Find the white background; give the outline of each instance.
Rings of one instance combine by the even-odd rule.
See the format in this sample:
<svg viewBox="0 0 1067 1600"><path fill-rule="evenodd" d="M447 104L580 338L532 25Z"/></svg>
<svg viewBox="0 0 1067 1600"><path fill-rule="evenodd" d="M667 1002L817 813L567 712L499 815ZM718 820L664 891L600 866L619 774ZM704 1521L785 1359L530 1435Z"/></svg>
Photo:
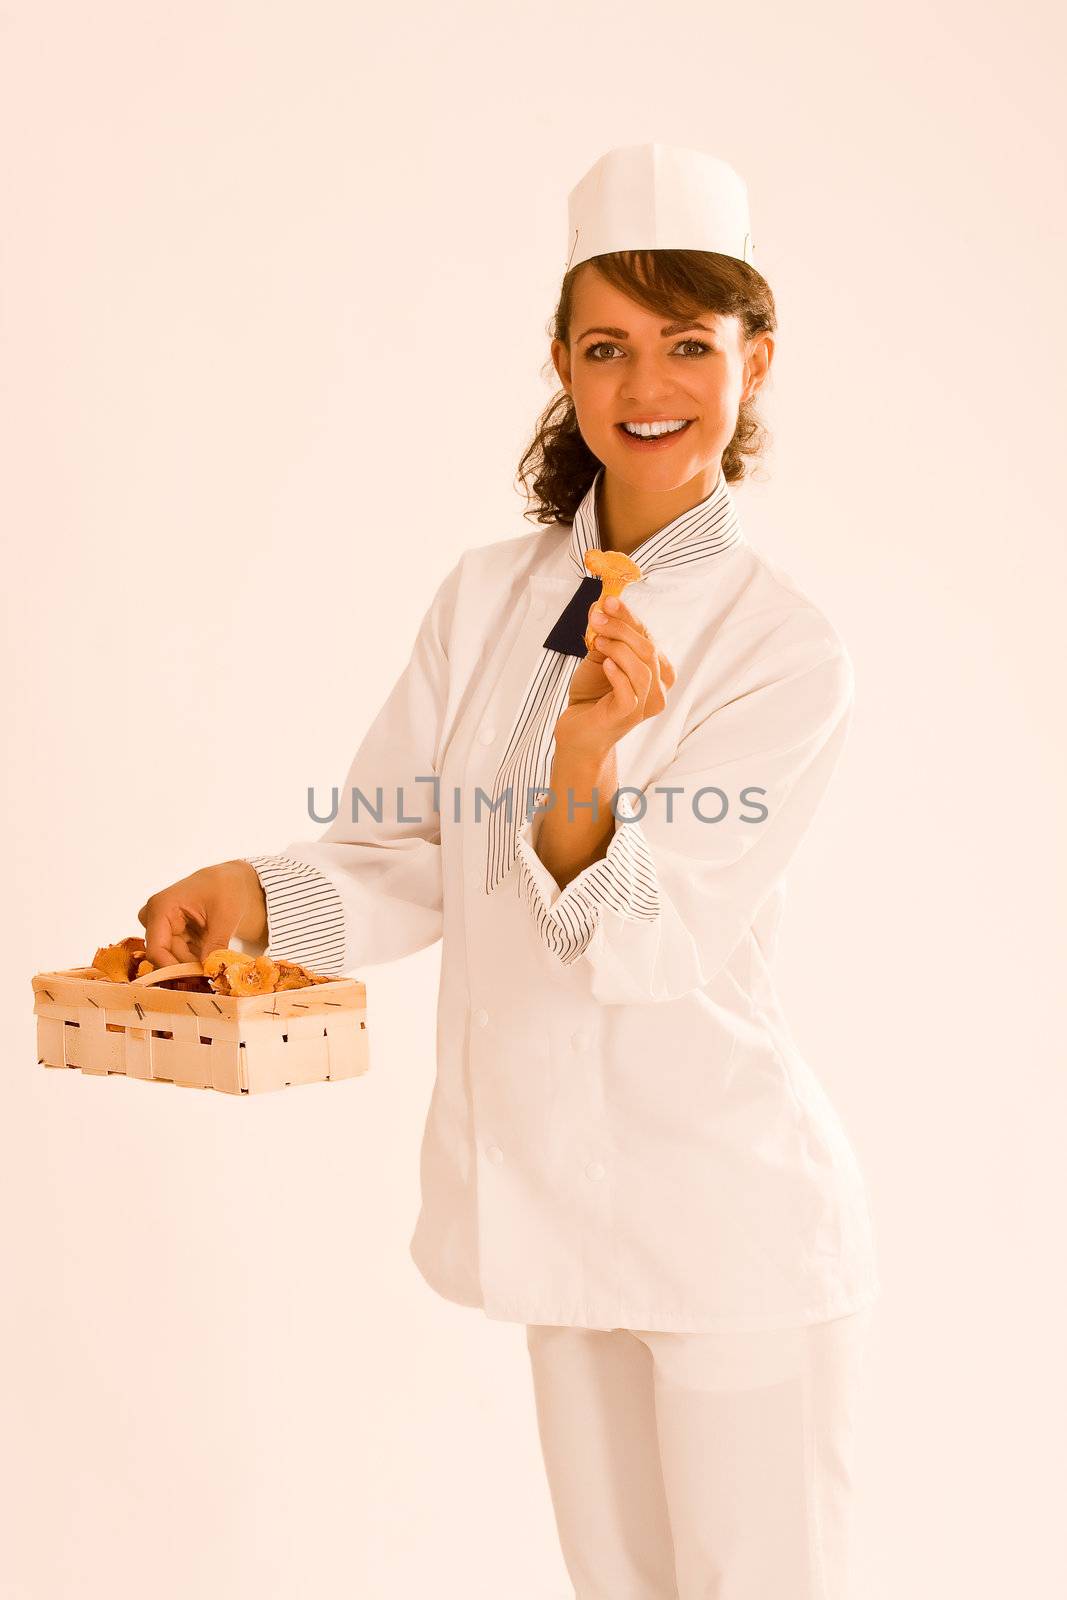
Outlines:
<svg viewBox="0 0 1067 1600"><path fill-rule="evenodd" d="M7 752L2 1214L1 1600L334 1600L553 1600L569 1594L541 1464L523 1331L437 1299L406 1255L418 1201L418 1147L432 1081L437 950L368 973L373 1070L362 1080L243 1099L37 1068L30 979L134 932L146 895L200 865L313 837L305 791L328 792L408 657L418 619L462 548L530 531L513 472L547 399L548 324L566 257L566 191L608 147L656 138L724 155L749 181L757 261L778 299L780 339L765 411L775 440L762 480L735 491L748 537L823 606L851 650L859 686L850 744L794 870L777 971L792 1030L844 1118L871 1187L884 1288L871 1337L856 1507L855 1600L1063 1593L1063 1253L1062 450L1063 286L1061 22L1053 7L765 5L409 5L8 2L0 18L0 355Z"/></svg>

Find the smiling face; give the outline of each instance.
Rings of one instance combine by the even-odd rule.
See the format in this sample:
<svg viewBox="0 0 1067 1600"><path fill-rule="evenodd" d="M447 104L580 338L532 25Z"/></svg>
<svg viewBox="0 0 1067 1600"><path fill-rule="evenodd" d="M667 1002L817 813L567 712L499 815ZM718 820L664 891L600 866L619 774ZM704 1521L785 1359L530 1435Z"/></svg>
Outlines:
<svg viewBox="0 0 1067 1600"><path fill-rule="evenodd" d="M740 404L751 397L764 381L773 351L773 336L765 332L745 341L739 317L707 311L675 322L646 308L609 284L589 261L581 267L575 281L569 346L555 339L551 354L562 384L571 395L583 440L612 476L635 489L664 493L704 476L713 487L723 453L734 435ZM685 422L686 426L649 444L631 439L622 424L647 419Z"/></svg>

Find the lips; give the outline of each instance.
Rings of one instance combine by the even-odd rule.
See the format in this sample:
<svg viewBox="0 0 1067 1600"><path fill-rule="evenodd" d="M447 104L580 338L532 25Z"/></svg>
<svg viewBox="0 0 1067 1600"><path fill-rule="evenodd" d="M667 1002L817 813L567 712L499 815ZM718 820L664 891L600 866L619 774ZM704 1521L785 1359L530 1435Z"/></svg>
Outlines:
<svg viewBox="0 0 1067 1600"><path fill-rule="evenodd" d="M622 439L635 450L649 452L669 447L672 442L684 436L694 419L686 419L685 426L657 436L643 437L628 432L626 427L622 422L615 425Z"/></svg>

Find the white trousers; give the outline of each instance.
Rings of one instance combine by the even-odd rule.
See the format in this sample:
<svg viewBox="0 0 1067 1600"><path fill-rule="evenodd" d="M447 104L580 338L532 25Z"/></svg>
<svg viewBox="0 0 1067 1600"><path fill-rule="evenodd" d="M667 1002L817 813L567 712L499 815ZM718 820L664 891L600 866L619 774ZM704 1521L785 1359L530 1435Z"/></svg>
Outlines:
<svg viewBox="0 0 1067 1600"><path fill-rule="evenodd" d="M826 1323L755 1332L697 1333L527 1325L539 1433L563 1556L578 1600L846 1600L854 1447L865 1344L871 1307Z"/></svg>

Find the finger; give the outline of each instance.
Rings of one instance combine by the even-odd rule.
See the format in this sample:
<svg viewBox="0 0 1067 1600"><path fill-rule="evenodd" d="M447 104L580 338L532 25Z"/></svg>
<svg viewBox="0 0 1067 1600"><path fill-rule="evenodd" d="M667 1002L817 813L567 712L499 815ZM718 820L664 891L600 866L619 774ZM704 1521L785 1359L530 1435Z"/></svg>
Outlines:
<svg viewBox="0 0 1067 1600"><path fill-rule="evenodd" d="M605 639L603 648L610 653L610 658L625 671L636 699L636 711L642 720L660 713L666 708L666 698L658 670L661 657L655 652L651 663L638 656L622 641ZM668 661L667 665L673 676L673 669ZM614 687L615 680L608 675ZM605 659L605 673L608 667Z"/></svg>
<svg viewBox="0 0 1067 1600"><path fill-rule="evenodd" d="M654 681L654 675L651 667L625 642L614 639L607 639L603 645L606 657L605 670L609 659L622 670L633 691L639 706L643 708Z"/></svg>
<svg viewBox="0 0 1067 1600"><path fill-rule="evenodd" d="M146 930L145 936L146 956L157 967L171 965L191 958L186 955L179 954L171 919L164 910L147 911L146 907L138 915Z"/></svg>
<svg viewBox="0 0 1067 1600"><path fill-rule="evenodd" d="M598 627L616 626L622 630L620 636L627 636L626 630L631 630L633 642L641 638L654 647L654 642L645 623L632 612L622 600L618 600L617 609L608 610L606 601L596 600L590 606L590 625L593 632ZM592 613L598 609L606 618L606 624L592 623ZM618 597L608 597L613 600Z"/></svg>
<svg viewBox="0 0 1067 1600"><path fill-rule="evenodd" d="M644 623L630 609L621 597L608 597L613 603L609 606L606 599L600 602L600 608L605 611L609 617L620 620L627 623L641 633L649 637L648 630Z"/></svg>
<svg viewBox="0 0 1067 1600"><path fill-rule="evenodd" d="M174 952L174 960L179 963L189 963L196 962L199 958L192 942L184 933L177 933L172 936L172 948Z"/></svg>
<svg viewBox="0 0 1067 1600"><path fill-rule="evenodd" d="M673 666L665 655L658 651L646 625L630 611L621 598L615 596L618 600L618 610L606 613L612 622L619 621L629 625L639 637L635 641L632 637L628 640L642 657L649 661L667 688L672 687L677 678ZM611 626L611 622L601 625L605 631ZM647 641L647 650L641 645L640 640Z"/></svg>
<svg viewBox="0 0 1067 1600"><path fill-rule="evenodd" d="M652 693L660 710L665 699L664 688L671 688L676 680L675 669L669 659L658 650L645 624L631 613L620 598L615 612L605 612L607 620L602 623L592 623L591 613L598 608L603 612L606 601L594 601L590 607L590 633L595 639L599 633L605 640L614 637L626 642L647 665L652 675ZM593 659L604 661L603 651L598 651Z"/></svg>
<svg viewBox="0 0 1067 1600"><path fill-rule="evenodd" d="M588 609L588 620L591 620L593 611L598 610L608 618L628 624L639 632L648 632L643 624L618 597L605 597L600 596L592 601Z"/></svg>
<svg viewBox="0 0 1067 1600"><path fill-rule="evenodd" d="M621 667L613 659L605 658L604 669L612 686L615 708L620 716L625 719L631 717L635 711L639 710L639 702L637 692Z"/></svg>
<svg viewBox="0 0 1067 1600"><path fill-rule="evenodd" d="M236 932L236 926L222 921L209 926L202 934L194 933L192 941L196 948L197 955L190 959L198 959L202 964L210 954L217 950L231 948L231 942Z"/></svg>
<svg viewBox="0 0 1067 1600"><path fill-rule="evenodd" d="M184 929L174 943L182 942L190 953L182 958L187 961L203 961L215 950L230 948L230 942L235 934L240 918L220 913L220 907L192 907L186 904L183 908L184 916Z"/></svg>
<svg viewBox="0 0 1067 1600"><path fill-rule="evenodd" d="M590 623L595 645L598 636L619 640L626 643L634 652L651 666L656 654L656 648L647 630L640 630L619 619L610 619L603 623Z"/></svg>

